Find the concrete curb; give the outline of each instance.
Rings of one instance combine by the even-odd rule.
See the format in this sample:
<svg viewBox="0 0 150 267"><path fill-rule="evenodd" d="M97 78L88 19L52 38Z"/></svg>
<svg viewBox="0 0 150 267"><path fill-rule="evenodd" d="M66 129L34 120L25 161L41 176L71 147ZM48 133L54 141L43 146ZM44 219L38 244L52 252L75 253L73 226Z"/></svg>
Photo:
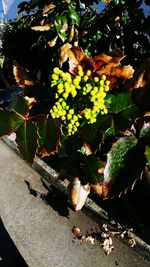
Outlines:
<svg viewBox="0 0 150 267"><path fill-rule="evenodd" d="M58 175L58 173L43 161L40 158L36 157L35 160L34 164L32 166L33 169L41 175L44 182L47 186L49 189L52 184L55 188L56 188L62 193L66 195L68 195L67 188L69 183L67 179L63 181L57 179ZM108 216L107 212L100 207L92 200L88 197L85 206L91 212L100 217L103 221L108 223L110 226L110 222L108 220ZM150 260L150 246L145 242L133 233L132 236L135 240L137 244L137 245L135 249L139 254L145 257L149 260ZM6 136L2 138L3 142L5 143L18 154L19 154L16 146L12 140L7 136Z"/></svg>

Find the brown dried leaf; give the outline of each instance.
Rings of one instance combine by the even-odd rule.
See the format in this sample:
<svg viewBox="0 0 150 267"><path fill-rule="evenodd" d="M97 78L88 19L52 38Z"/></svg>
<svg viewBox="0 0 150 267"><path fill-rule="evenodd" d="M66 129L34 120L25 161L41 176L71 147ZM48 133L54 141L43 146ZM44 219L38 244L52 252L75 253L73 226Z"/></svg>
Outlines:
<svg viewBox="0 0 150 267"><path fill-rule="evenodd" d="M81 231L79 227L77 227L73 226L72 231L72 232L75 236L76 237L78 238L81 237Z"/></svg>
<svg viewBox="0 0 150 267"><path fill-rule="evenodd" d="M68 43L64 44L59 50L59 62L60 66L68 60L69 60L70 71L71 73L73 69L78 66L79 63L78 62L74 54L71 50L72 45Z"/></svg>
<svg viewBox="0 0 150 267"><path fill-rule="evenodd" d="M108 64L109 62L111 65L112 66L117 66L119 65L121 61L125 56L123 55L120 57L114 57L107 55L103 53L102 53L99 55L94 57L93 59L95 62L96 63L99 61L101 61Z"/></svg>
<svg viewBox="0 0 150 267"><path fill-rule="evenodd" d="M87 242L93 244L95 244L95 238L94 238L91 236L89 236L83 235L81 239L82 242Z"/></svg>
<svg viewBox="0 0 150 267"><path fill-rule="evenodd" d="M150 58L147 58L142 64L136 72L135 72L133 77L130 82L127 86L127 89L130 90L139 88L143 87L148 86L150 85Z"/></svg>
<svg viewBox="0 0 150 267"><path fill-rule="evenodd" d="M97 193L99 196L102 196L102 184L100 183L96 183L98 184L91 184L91 186L94 190L96 194Z"/></svg>
<svg viewBox="0 0 150 267"><path fill-rule="evenodd" d="M133 70L132 66L128 65L129 66L121 66L115 67L110 64L112 63L108 64L104 67L101 70L97 71L97 75L102 76L104 74L108 76L114 76L118 78L127 79L131 78L133 75L134 70Z"/></svg>
<svg viewBox="0 0 150 267"><path fill-rule="evenodd" d="M46 5L43 9L43 14L44 14L55 8L55 5L53 4L50 4Z"/></svg>
<svg viewBox="0 0 150 267"><path fill-rule="evenodd" d="M28 86L32 86L33 84L33 82L29 76L27 70L24 68L20 66L19 65L15 60L14 63L13 68L13 72L16 82L18 83L19 87L24 88L25 88L26 84Z"/></svg>
<svg viewBox="0 0 150 267"><path fill-rule="evenodd" d="M48 41L47 45L48 43L49 47L54 47L56 43L57 39L57 37L56 36L53 40L49 41Z"/></svg>
<svg viewBox="0 0 150 267"><path fill-rule="evenodd" d="M42 25L32 26L31 29L37 31L46 31L50 30L51 26L48 24L44 25Z"/></svg>
<svg viewBox="0 0 150 267"><path fill-rule="evenodd" d="M101 244L103 248L104 252L105 250L106 255L108 255L112 252L114 248L112 244L112 240L109 236L109 238L106 238L102 244Z"/></svg>
<svg viewBox="0 0 150 267"><path fill-rule="evenodd" d="M81 48L74 46L71 49L71 50L73 53L76 59L81 66L82 66L83 70L88 70L86 69L94 70L95 68L95 64L94 60L86 55Z"/></svg>
<svg viewBox="0 0 150 267"><path fill-rule="evenodd" d="M70 195L70 199L71 203L73 206L75 210L76 211L81 210L84 205L86 201L87 197L90 192L90 187L87 183L87 185L82 185L81 182L78 177L75 177L71 180L70 185L68 188L70 192L69 191Z"/></svg>
<svg viewBox="0 0 150 267"><path fill-rule="evenodd" d="M136 244L136 242L134 238L130 238L132 239L129 239L128 243L130 247L134 247Z"/></svg>

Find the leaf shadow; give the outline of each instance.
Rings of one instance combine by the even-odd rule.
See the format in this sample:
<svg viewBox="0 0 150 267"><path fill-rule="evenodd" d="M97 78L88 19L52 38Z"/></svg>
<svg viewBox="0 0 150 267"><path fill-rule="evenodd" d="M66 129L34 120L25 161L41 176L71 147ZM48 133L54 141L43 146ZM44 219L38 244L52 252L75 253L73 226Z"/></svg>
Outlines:
<svg viewBox="0 0 150 267"><path fill-rule="evenodd" d="M60 216L67 217L69 220L69 208L70 208L68 200L66 196L53 186L51 185L49 189L43 182L43 186L48 190L48 193L47 194L43 194L40 192L32 188L31 184L27 181L25 179L25 182L28 188L30 194L34 196L34 197L38 197L38 196L43 200L45 204L51 206Z"/></svg>

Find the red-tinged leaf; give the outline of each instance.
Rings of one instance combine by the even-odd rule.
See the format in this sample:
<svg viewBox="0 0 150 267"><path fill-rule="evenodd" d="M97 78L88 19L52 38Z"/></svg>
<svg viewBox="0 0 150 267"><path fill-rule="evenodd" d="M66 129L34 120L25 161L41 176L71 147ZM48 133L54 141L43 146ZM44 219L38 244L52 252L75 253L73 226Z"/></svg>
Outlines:
<svg viewBox="0 0 150 267"><path fill-rule="evenodd" d="M107 195L108 198L118 195L123 192L134 183L134 182L140 175L142 170L145 165L145 161L143 148L142 148L138 145L138 141L135 137L131 136L127 136L129 137L123 137L118 139L116 143L114 143L111 149L107 155L107 162L104 171L104 179L103 183L108 190Z"/></svg>
<svg viewBox="0 0 150 267"><path fill-rule="evenodd" d="M17 130L21 125L24 122L24 118L14 111L8 110L4 109L6 110L0 110L0 136L7 135L8 135Z"/></svg>
<svg viewBox="0 0 150 267"><path fill-rule="evenodd" d="M53 154L58 151L57 150L58 145L60 145L60 138L62 134L61 131L60 127L60 123L56 120L52 119L49 117L45 118L41 118L37 120L37 125L39 137L39 146L38 151L39 155L43 157L52 154Z"/></svg>
<svg viewBox="0 0 150 267"><path fill-rule="evenodd" d="M133 75L134 70L133 70L132 66L129 65L127 66L114 67L110 64L108 64L101 69L102 70L97 71L97 75L102 76L103 74L109 76L115 76L119 78L126 79L128 79L132 77Z"/></svg>
<svg viewBox="0 0 150 267"><path fill-rule="evenodd" d="M10 105L11 109L20 114L23 116L24 116L28 115L29 107L30 105L27 99L24 97L18 95L14 97L13 98Z"/></svg>
<svg viewBox="0 0 150 267"><path fill-rule="evenodd" d="M42 25L32 26L31 29L37 31L43 31L41 32L46 31L47 31L51 29L51 26L48 24L44 25Z"/></svg>
<svg viewBox="0 0 150 267"><path fill-rule="evenodd" d="M36 118L36 122L38 134L39 135L38 140L38 150L40 151L43 147L45 142L46 136L46 128L48 116L46 115L47 116L43 116Z"/></svg>
<svg viewBox="0 0 150 267"><path fill-rule="evenodd" d="M99 64L100 61L102 65L102 63L105 64L109 64L112 66L110 67L115 67L119 65L121 61L125 56L122 55L121 57L114 57L107 55L103 53L99 54L101 55L95 56L94 56L93 60L94 60L96 67L97 71L98 69L97 67Z"/></svg>
<svg viewBox="0 0 150 267"><path fill-rule="evenodd" d="M128 79L132 77L133 75L134 70L133 69L130 65L126 66L120 66L121 62L121 61L124 57L123 53L121 56L113 57L103 53L99 55L94 57L93 60L95 64L95 66L96 72L98 76L106 75L109 80L111 81L110 88L113 88L120 84L120 80L118 79Z"/></svg>
<svg viewBox="0 0 150 267"><path fill-rule="evenodd" d="M28 86L32 86L33 84L33 82L31 78L30 78L28 73L26 69L20 66L19 65L18 63L14 61L13 69L13 73L16 81L18 83L19 87L24 88L25 88L26 84Z"/></svg>
<svg viewBox="0 0 150 267"><path fill-rule="evenodd" d="M43 14L47 13L51 10L55 8L55 5L53 4L50 4L46 5L43 9Z"/></svg>
<svg viewBox="0 0 150 267"><path fill-rule="evenodd" d="M79 65L80 63L81 67L82 65L83 71L89 70L87 69L94 70L95 68L95 64L94 60L86 55L81 48L74 46L71 49L71 50L73 53L75 57L78 62Z"/></svg>
<svg viewBox="0 0 150 267"><path fill-rule="evenodd" d="M38 140L37 128L35 124L31 121L27 121L27 119L18 129L16 132L16 140L18 147L19 150L22 157L26 160L31 163L33 163L35 157L37 146L37 138Z"/></svg>
<svg viewBox="0 0 150 267"><path fill-rule="evenodd" d="M106 198L108 196L109 190L109 188L103 181L95 184L91 184L91 186L95 192L97 194L101 197Z"/></svg>
<svg viewBox="0 0 150 267"><path fill-rule="evenodd" d="M69 71L74 74L76 74L78 65L81 65L83 69L83 71L85 71L89 69L93 71L95 68L94 64L95 64L93 60L85 54L81 48L73 46L73 48L69 43L65 43L60 49L60 56L59 54L60 62L61 67L62 65L62 64L68 60L69 66Z"/></svg>

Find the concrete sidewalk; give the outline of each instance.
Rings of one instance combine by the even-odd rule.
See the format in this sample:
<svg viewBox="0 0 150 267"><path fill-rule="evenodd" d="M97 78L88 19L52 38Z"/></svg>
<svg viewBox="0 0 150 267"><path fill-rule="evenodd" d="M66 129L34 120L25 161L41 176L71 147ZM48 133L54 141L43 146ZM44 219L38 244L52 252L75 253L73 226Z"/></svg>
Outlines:
<svg viewBox="0 0 150 267"><path fill-rule="evenodd" d="M138 254L134 249L129 247L120 240L114 238L114 252L107 257L98 242L94 245L87 243L81 243L81 241L73 239L71 230L74 225L80 227L83 233L92 228L102 224L102 221L89 213L84 209L78 212L74 212L71 208L66 198L58 190L53 187L49 190L43 186L40 175L36 172L12 150L0 140L0 215L5 227L22 256L27 263L29 267L85 267L101 267L113 267L117 266L124 267L150 267L150 261ZM3 258L0 264L3 267ZM9 267L20 267L11 265ZM8 256L9 258L9 249Z"/></svg>

